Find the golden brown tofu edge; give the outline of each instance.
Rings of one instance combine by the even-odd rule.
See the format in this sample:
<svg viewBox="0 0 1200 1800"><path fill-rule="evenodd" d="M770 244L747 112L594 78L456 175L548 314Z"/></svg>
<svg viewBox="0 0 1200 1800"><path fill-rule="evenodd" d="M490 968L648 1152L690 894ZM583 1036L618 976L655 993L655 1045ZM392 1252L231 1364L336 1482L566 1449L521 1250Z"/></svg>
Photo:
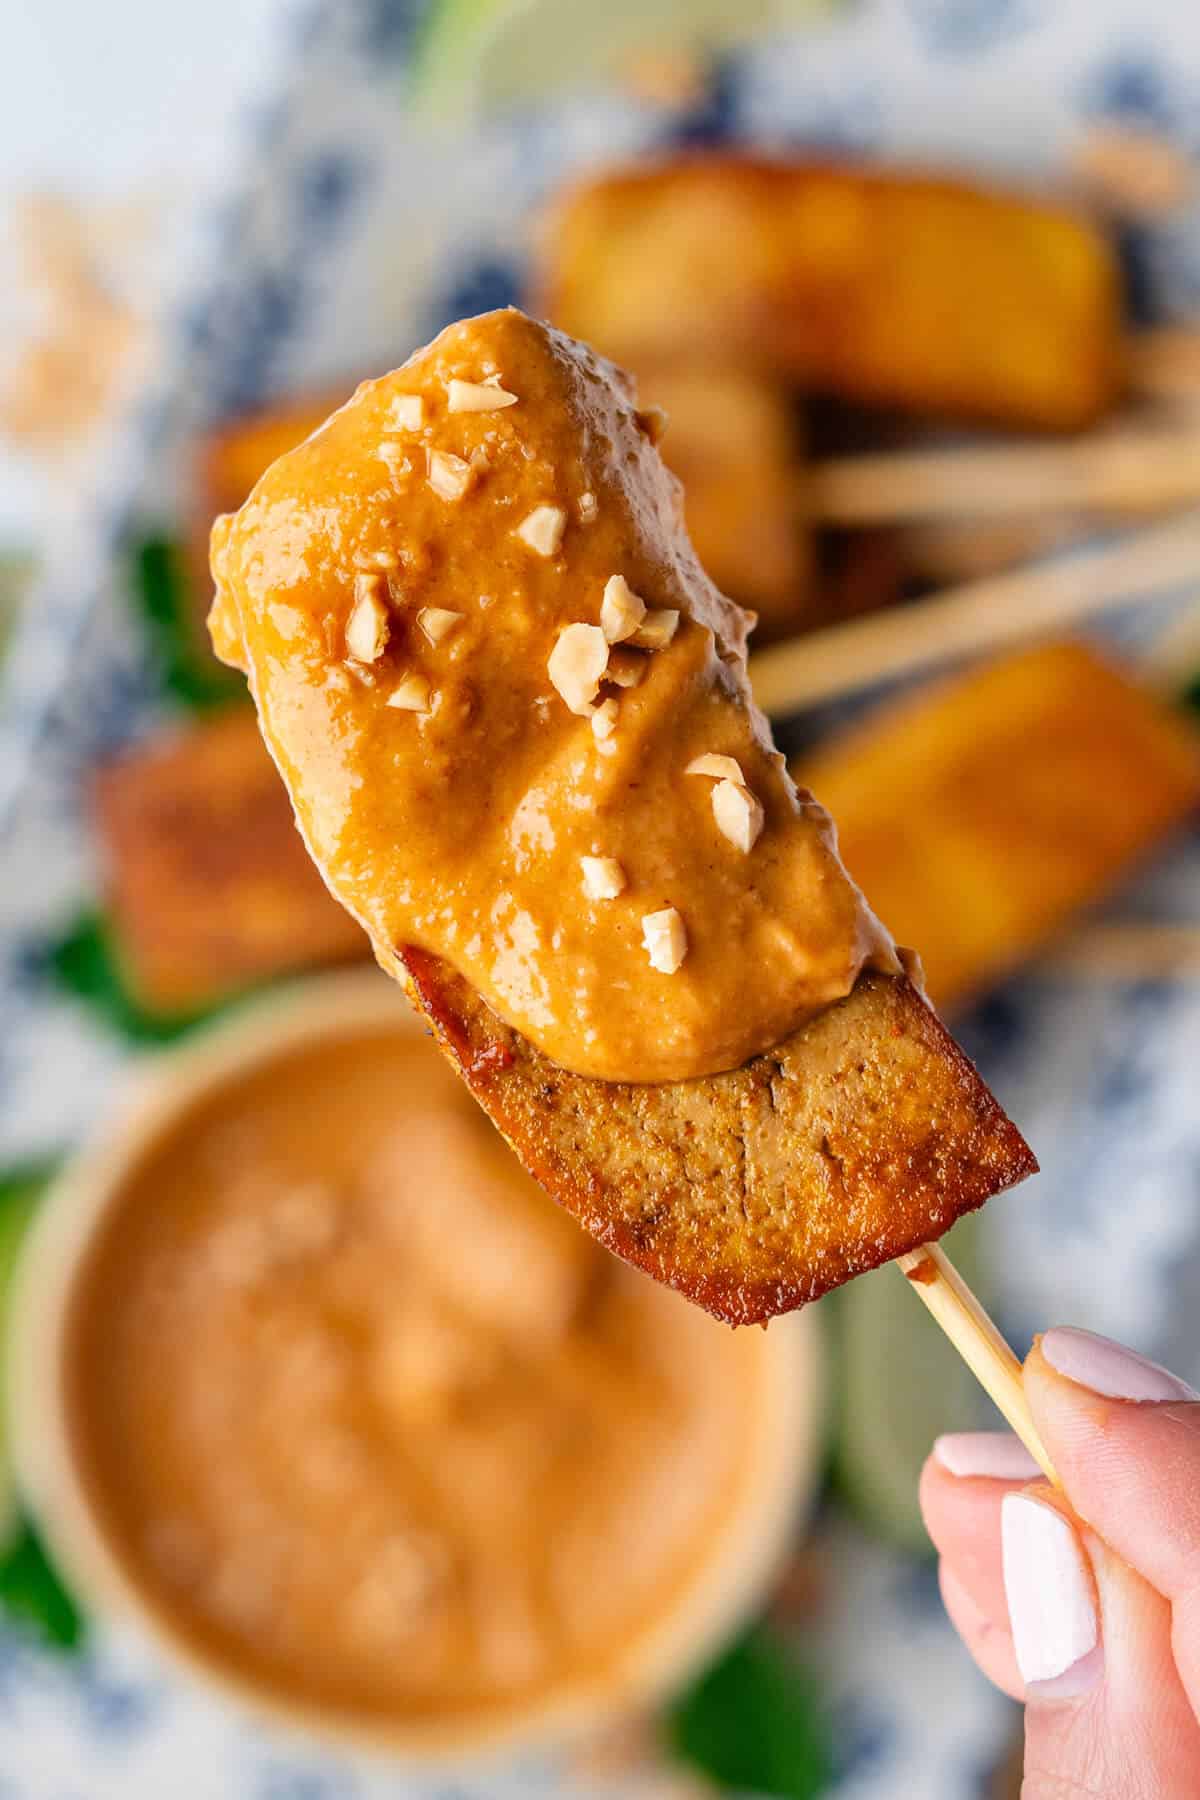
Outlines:
<svg viewBox="0 0 1200 1800"><path fill-rule="evenodd" d="M556 1066L495 1017L468 985L436 959L410 949L380 962L404 984L444 1052L531 1174L607 1248L731 1324L759 1323L818 1298L847 1280L941 1235L959 1217L1037 1170L1032 1151L908 979L868 974L845 1001L827 1009L775 1050L726 1075L664 1085L607 1083L576 1076Z"/></svg>

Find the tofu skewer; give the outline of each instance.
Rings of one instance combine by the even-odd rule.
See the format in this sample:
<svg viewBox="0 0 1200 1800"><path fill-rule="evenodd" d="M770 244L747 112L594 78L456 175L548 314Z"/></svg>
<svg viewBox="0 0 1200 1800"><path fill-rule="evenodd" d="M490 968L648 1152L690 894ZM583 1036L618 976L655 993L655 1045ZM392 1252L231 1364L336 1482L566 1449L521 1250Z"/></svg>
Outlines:
<svg viewBox="0 0 1200 1800"><path fill-rule="evenodd" d="M579 344L510 310L452 327L398 372L365 386L320 431L269 469L239 513L214 527L214 643L248 673L266 741L289 788L302 833L330 888L366 928L379 963L403 983L455 1069L529 1170L605 1246L731 1324L763 1323L884 1262L915 1254L939 1291L950 1276L925 1248L960 1216L1036 1170L1034 1155L921 994L915 964L901 955L838 859L831 821L811 795L794 787L748 692L744 648L747 620L704 575L681 524L680 497L628 379ZM1015 1414L1013 1359L959 1286L951 1330L986 1383Z"/></svg>
<svg viewBox="0 0 1200 1800"><path fill-rule="evenodd" d="M533 289L535 310L609 354L633 363L678 354L680 346L768 368L798 387L939 417L1000 422L1031 431L1076 431L1109 413L1124 380L1119 271L1107 237L1092 220L1038 200L917 173L718 153L680 156L608 171L562 193L546 217Z"/></svg>
<svg viewBox="0 0 1200 1800"><path fill-rule="evenodd" d="M921 944L929 996L947 1016L1039 953L1200 809L1200 724L1080 642L1048 642L985 661L877 707L797 760L792 771L800 783L823 796L839 826L839 850L847 866L902 941ZM1162 960L1165 945L1146 951Z"/></svg>

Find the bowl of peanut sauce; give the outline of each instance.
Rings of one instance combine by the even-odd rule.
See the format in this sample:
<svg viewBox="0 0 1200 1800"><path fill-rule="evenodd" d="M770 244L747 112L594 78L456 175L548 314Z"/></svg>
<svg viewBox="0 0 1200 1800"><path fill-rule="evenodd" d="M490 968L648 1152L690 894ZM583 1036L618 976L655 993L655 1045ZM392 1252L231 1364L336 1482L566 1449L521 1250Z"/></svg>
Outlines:
<svg viewBox="0 0 1200 1800"><path fill-rule="evenodd" d="M332 976L248 1008L149 1067L121 1111L46 1200L24 1258L16 1298L11 1402L19 1483L53 1550L90 1611L134 1619L171 1661L245 1705L317 1735L416 1760L448 1761L573 1739L676 1689L754 1609L804 1514L821 1454L820 1355L810 1314L734 1332L608 1255L532 1183L381 975Z"/></svg>

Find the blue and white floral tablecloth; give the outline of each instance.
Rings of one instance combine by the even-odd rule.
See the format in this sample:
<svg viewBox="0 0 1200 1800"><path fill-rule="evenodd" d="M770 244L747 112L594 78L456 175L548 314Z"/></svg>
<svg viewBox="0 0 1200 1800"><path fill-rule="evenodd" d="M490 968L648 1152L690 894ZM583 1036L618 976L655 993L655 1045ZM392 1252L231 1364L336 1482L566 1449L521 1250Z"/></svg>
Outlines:
<svg viewBox="0 0 1200 1800"><path fill-rule="evenodd" d="M54 553L50 572L8 660L0 716L0 1163L75 1141L106 1109L124 1054L43 978L40 951L89 893L91 872L80 807L82 777L92 757L147 726L160 707L148 656L122 595L117 551L134 522L169 517L180 493L182 447L204 419L285 387L394 362L449 317L519 297L531 205L570 169L659 142L742 140L947 163L1023 179L1055 172L1089 119L1148 126L1192 154L1200 150L1200 16L1186 0L882 0L844 7L809 33L754 46L725 64L706 101L682 118L613 94L576 93L476 127L466 151L407 118L407 70L425 9L418 0L328 0L281 11L278 68L251 115L214 205L200 218L159 367ZM1066 1319L1121 1333L1200 1379L1200 978L1095 979L1048 965L1005 988L965 1023L966 1041L1038 1150L1044 1171L1034 1184L991 1206L987 1220L1003 1319L1021 1345L1038 1325ZM80 1663L61 1663L0 1630L0 1800L383 1800L583 1792L546 1767L439 1782L353 1768L318 1750L280 1743L166 1676L145 1647L103 1635ZM822 1540L837 1597L821 1650L836 1703L845 1800L974 1800L1014 1721L973 1671L942 1618L932 1574L834 1522ZM1165 316L1200 303L1200 214L1188 213L1138 240L1139 281ZM1200 844L1175 849L1112 909L1112 916L1197 923Z"/></svg>

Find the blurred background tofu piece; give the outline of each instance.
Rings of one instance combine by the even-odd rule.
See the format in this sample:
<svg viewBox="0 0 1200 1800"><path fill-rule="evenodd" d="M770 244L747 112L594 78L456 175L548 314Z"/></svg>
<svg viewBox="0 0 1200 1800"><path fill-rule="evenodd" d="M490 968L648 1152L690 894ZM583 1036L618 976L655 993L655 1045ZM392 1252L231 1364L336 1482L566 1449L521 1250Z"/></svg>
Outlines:
<svg viewBox="0 0 1200 1800"><path fill-rule="evenodd" d="M812 582L811 545L804 518L800 425L797 405L777 380L747 365L679 360L642 365L637 371L640 402L661 407L670 420L660 446L664 459L684 483L687 526L703 566L723 591L760 614L756 641L783 634L805 623Z"/></svg>
<svg viewBox="0 0 1200 1800"><path fill-rule="evenodd" d="M1119 273L1114 253L1098 228L1062 208L939 178L720 154L628 168L570 190L544 223L542 264L534 302L554 323L636 366L686 343L699 353L775 368L799 385L920 412L1054 430L1076 430L1099 419L1115 401L1121 380Z"/></svg>
<svg viewBox="0 0 1200 1800"><path fill-rule="evenodd" d="M303 441L324 422L331 412L348 398L353 383L342 390L328 390L317 395L292 399L226 420L201 443L197 461L198 486L206 507L212 515L239 507L263 472L277 458Z"/></svg>
<svg viewBox="0 0 1200 1800"><path fill-rule="evenodd" d="M214 519L220 514L238 509L261 476L276 459L298 445L323 423L332 411L347 399L354 383L348 382L344 388L286 400L227 419L201 439L193 458L193 502L188 557L188 566L197 602L200 628L197 635L211 657L205 623L213 589L209 565L209 536Z"/></svg>
<svg viewBox="0 0 1200 1800"><path fill-rule="evenodd" d="M245 986L289 971L369 956L363 931L328 893L305 851L282 783L263 744L251 709L240 709L133 750L99 769L92 794L106 889L122 971L137 1001L151 1012L167 1014L197 1010Z"/></svg>
<svg viewBox="0 0 1200 1800"><path fill-rule="evenodd" d="M792 771L836 817L844 860L898 940L921 947L930 997L948 1008L979 992L1039 948L1079 909L1103 896L1134 862L1200 805L1200 734L1186 717L1161 702L1078 643L1061 643L1022 651L919 694L824 746Z"/></svg>

